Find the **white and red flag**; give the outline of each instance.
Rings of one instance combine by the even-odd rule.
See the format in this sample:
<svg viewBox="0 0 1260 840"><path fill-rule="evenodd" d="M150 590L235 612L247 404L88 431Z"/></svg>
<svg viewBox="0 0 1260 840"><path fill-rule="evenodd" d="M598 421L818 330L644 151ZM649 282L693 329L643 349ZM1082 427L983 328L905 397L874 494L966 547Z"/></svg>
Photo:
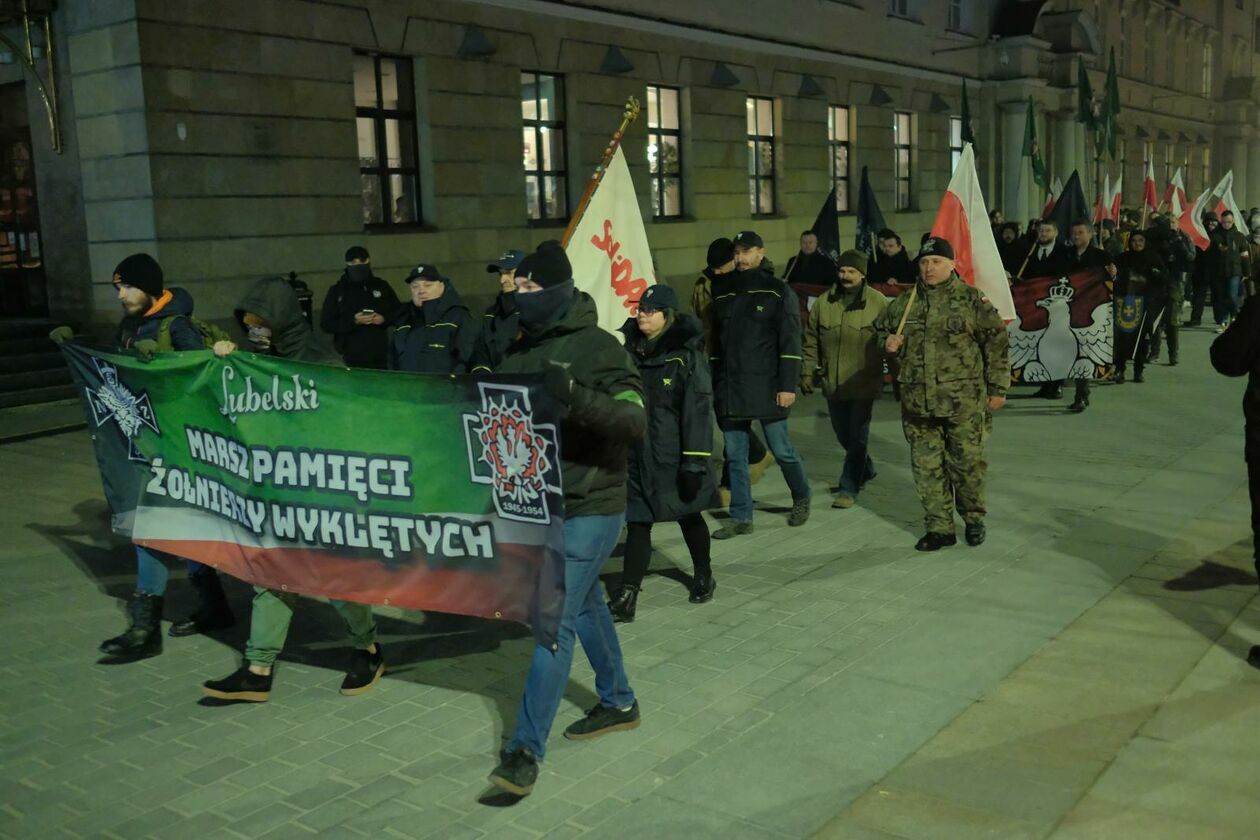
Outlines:
<svg viewBox="0 0 1260 840"><path fill-rule="evenodd" d="M565 248L572 267L577 288L591 295L596 305L602 329L614 332L635 312L638 300L647 287L656 282L653 262L640 209L629 171L619 145Z"/></svg>
<svg viewBox="0 0 1260 840"><path fill-rule="evenodd" d="M1042 210L1041 218L1048 218L1053 211L1063 190L1063 182L1057 176L1052 183L1047 197L1047 201Z"/></svg>
<svg viewBox="0 0 1260 840"><path fill-rule="evenodd" d="M1162 200L1163 204L1167 205L1172 216L1180 218L1187 204L1187 196L1182 176L1182 169L1178 167L1166 189Z"/></svg>
<svg viewBox="0 0 1260 840"><path fill-rule="evenodd" d="M1202 216L1212 192L1206 189L1194 202L1183 211L1178 220L1178 226L1194 243L1199 250L1206 250L1210 244L1208 234L1202 220Z"/></svg>
<svg viewBox="0 0 1260 840"><path fill-rule="evenodd" d="M1153 165L1153 161L1148 159L1146 162L1143 187L1143 199L1144 209L1148 209L1153 212L1158 211L1158 200Z"/></svg>
<svg viewBox="0 0 1260 840"><path fill-rule="evenodd" d="M1103 220L1110 218L1111 185L1109 173L1107 173L1096 203L1093 216L1093 221L1095 225L1100 225Z"/></svg>
<svg viewBox="0 0 1260 840"><path fill-rule="evenodd" d="M1121 203L1123 195L1123 185L1122 187L1123 174L1121 174L1111 186L1110 192L1108 198L1109 218L1118 224L1120 216Z"/></svg>
<svg viewBox="0 0 1260 840"><path fill-rule="evenodd" d="M948 241L954 250L956 271L963 280L979 289L996 309L1004 320L1009 321L1015 317L1015 309L1006 275L988 219L988 213L978 181L973 146L965 143L961 156L939 208L930 233Z"/></svg>
<svg viewBox="0 0 1260 840"><path fill-rule="evenodd" d="M1235 200L1232 190L1234 178L1233 173L1230 169L1213 190L1212 195L1219 200L1214 209L1218 217L1228 211L1233 213L1235 227L1245 234L1249 233L1249 229L1245 222L1245 217Z"/></svg>

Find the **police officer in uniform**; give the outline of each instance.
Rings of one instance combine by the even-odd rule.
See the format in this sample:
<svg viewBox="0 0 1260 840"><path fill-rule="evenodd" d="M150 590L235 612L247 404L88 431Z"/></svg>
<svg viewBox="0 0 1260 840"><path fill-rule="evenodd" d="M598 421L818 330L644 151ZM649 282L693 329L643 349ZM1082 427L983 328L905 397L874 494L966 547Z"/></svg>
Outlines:
<svg viewBox="0 0 1260 840"><path fill-rule="evenodd" d="M941 237L928 237L919 253L920 278L912 300L909 293L894 299L874 324L886 351L897 358L904 433L911 448L912 468L917 491L925 510L926 534L915 544L918 551L933 551L956 544L953 506L964 520L967 544L977 546L985 540L984 478L986 467L983 450L993 411L1002 408L1009 383L1008 336L1000 316L978 289L966 284L955 271L953 246ZM902 335L898 328L909 305Z"/></svg>

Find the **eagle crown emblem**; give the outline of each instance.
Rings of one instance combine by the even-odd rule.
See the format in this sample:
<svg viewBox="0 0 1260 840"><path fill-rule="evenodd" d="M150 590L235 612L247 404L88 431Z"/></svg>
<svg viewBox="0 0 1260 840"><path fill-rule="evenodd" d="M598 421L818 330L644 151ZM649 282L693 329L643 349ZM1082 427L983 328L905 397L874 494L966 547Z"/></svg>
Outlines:
<svg viewBox="0 0 1260 840"><path fill-rule="evenodd" d="M1060 300L1064 302L1070 302L1073 298L1075 294L1075 290L1068 281L1067 278L1061 278L1055 285L1051 286L1048 292L1048 296L1050 300Z"/></svg>

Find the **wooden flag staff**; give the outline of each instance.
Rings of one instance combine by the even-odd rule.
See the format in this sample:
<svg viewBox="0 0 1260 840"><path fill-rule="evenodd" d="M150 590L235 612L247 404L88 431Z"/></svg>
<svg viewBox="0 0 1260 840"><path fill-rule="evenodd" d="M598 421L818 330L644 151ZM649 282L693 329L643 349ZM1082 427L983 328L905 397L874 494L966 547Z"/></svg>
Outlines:
<svg viewBox="0 0 1260 840"><path fill-rule="evenodd" d="M625 133L633 122L640 115L641 105L634 96L630 96L626 103L622 121L605 150L601 160L588 183L577 208L564 232L561 242L562 246L567 246L573 233L585 212L596 189L599 185Z"/></svg>

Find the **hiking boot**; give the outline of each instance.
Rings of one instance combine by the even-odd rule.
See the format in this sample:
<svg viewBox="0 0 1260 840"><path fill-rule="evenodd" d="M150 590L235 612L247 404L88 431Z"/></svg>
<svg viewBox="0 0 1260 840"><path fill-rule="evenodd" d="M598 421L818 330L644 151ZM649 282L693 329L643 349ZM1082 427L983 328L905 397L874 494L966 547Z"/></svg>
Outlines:
<svg viewBox="0 0 1260 840"><path fill-rule="evenodd" d="M1084 411L1088 408L1089 404L1088 398L1077 398L1069 407L1069 411L1076 413L1080 413Z"/></svg>
<svg viewBox="0 0 1260 840"><path fill-rule="evenodd" d="M247 661L236 671L222 679L206 681L202 687L203 695L216 699L245 702L265 702L269 699L273 678L272 674L257 674L249 670L249 664Z"/></svg>
<svg viewBox="0 0 1260 840"><path fill-rule="evenodd" d="M986 530L983 521L976 523L967 523L965 526L965 540L969 546L979 546L985 541L986 535Z"/></svg>
<svg viewBox="0 0 1260 840"><path fill-rule="evenodd" d="M764 475L767 469L776 462L772 453L767 451L765 457L760 461L755 464L749 464L749 476L751 485L757 483Z"/></svg>
<svg viewBox="0 0 1260 840"><path fill-rule="evenodd" d="M526 748L518 748L510 751L504 750L500 756L500 763L489 776L489 781L499 788L517 796L523 797L530 794L536 781L538 773L538 761Z"/></svg>
<svg viewBox="0 0 1260 840"><path fill-rule="evenodd" d="M712 539L724 540L747 534L753 533L753 524L751 521L747 522L741 522L732 520L729 524L720 528L712 534Z"/></svg>
<svg viewBox="0 0 1260 840"><path fill-rule="evenodd" d="M599 704L587 712L586 716L567 727L564 732L564 738L571 740L587 740L614 732L635 729L640 725L639 707L636 700L630 708L624 711Z"/></svg>
<svg viewBox="0 0 1260 840"><path fill-rule="evenodd" d="M1168 363L1169 366L1177 366L1179 362L1178 354L1174 353L1170 353Z"/></svg>
<svg viewBox="0 0 1260 840"><path fill-rule="evenodd" d="M339 693L349 696L356 696L367 692L377 683L385 671L382 647L377 642L375 652L356 648L351 653L349 665Z"/></svg>
<svg viewBox="0 0 1260 840"><path fill-rule="evenodd" d="M810 498L794 501L794 502L788 518L788 525L792 527L798 527L803 525L808 521L810 513Z"/></svg>
<svg viewBox="0 0 1260 840"><path fill-rule="evenodd" d="M608 607L615 623L632 623L635 619L638 593L642 590L639 586L623 585L616 591L613 597L608 603Z"/></svg>
<svg viewBox="0 0 1260 840"><path fill-rule="evenodd" d="M102 642L98 648L101 653L122 661L136 661L158 655L162 652L161 620L164 598L159 595L152 595L136 591L130 597L126 606L128 625L122 634Z"/></svg>
<svg viewBox="0 0 1260 840"><path fill-rule="evenodd" d="M697 574L694 579L689 594L689 602L695 604L706 603L712 599L716 588L716 582L711 573Z"/></svg>
<svg viewBox="0 0 1260 840"><path fill-rule="evenodd" d="M928 532L915 544L915 549L919 551L926 552L936 551L944 547L955 546L957 541L955 533L947 533Z"/></svg>
<svg viewBox="0 0 1260 840"><path fill-rule="evenodd" d="M840 493L833 498L832 508L847 509L853 507L856 503L856 499L852 495L845 493Z"/></svg>
<svg viewBox="0 0 1260 840"><path fill-rule="evenodd" d="M1135 367L1133 378L1133 383L1145 383L1144 371L1143 367Z"/></svg>
<svg viewBox="0 0 1260 840"><path fill-rule="evenodd" d="M218 574L213 572L203 572L189 576L189 580L197 596L199 606L190 616L171 625L167 633L172 637L182 637L213 632L229 628L236 622L226 598Z"/></svg>

